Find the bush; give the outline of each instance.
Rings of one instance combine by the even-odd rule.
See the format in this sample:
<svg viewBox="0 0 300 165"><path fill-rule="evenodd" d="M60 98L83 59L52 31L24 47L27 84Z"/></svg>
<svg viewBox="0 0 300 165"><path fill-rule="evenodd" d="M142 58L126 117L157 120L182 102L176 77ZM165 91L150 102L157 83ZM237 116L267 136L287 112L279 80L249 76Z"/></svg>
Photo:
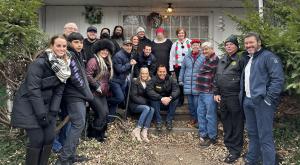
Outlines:
<svg viewBox="0 0 300 165"><path fill-rule="evenodd" d="M232 20L236 22L240 31L245 34L251 31L259 33L261 36L265 47L281 57L284 66L285 76L285 89L291 93L300 93L300 9L300 0L276 0L278 1L270 0L266 0L265 2L263 18L260 17L258 11L249 0L245 2L245 7L247 12L245 18L240 18L237 16L229 14L228 15Z"/></svg>

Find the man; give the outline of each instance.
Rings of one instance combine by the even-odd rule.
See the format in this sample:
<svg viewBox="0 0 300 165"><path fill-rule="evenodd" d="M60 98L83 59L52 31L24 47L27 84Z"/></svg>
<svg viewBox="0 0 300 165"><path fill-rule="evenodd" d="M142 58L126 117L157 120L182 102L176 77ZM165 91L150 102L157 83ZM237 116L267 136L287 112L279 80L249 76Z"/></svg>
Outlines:
<svg viewBox="0 0 300 165"><path fill-rule="evenodd" d="M145 67L147 67L149 70L150 76L153 77L155 75L156 71L157 64L156 66L157 61L155 57L151 52L151 45L145 45L143 51L143 53L138 56L137 60L137 64L134 69L135 69L134 73L134 77L138 77L139 75L140 68Z"/></svg>
<svg viewBox="0 0 300 165"><path fill-rule="evenodd" d="M87 38L84 39L83 44L83 48L85 53L84 62L87 63L89 59L93 57L94 56L92 48L93 44L97 41L97 28L93 26L91 26L87 28Z"/></svg>
<svg viewBox="0 0 300 165"><path fill-rule="evenodd" d="M242 70L241 60L238 54L239 46L238 41L236 36L232 35L226 39L224 43L226 54L219 60L217 68L216 75L214 81L214 100L220 104L221 110L221 121L223 125L224 135L224 143L229 152L229 153L223 162L227 163L233 163L239 158L242 151L243 145L244 116L240 104L239 100L240 84L240 78Z"/></svg>
<svg viewBox="0 0 300 165"><path fill-rule="evenodd" d="M129 74L131 70L132 66L136 64L136 61L133 59L131 59L132 43L130 40L125 40L123 43L122 49L114 55L112 60L114 73L113 77L110 83L110 88L112 92L112 95L108 100L110 115L115 115L118 104L120 104L125 99L126 79ZM112 121L111 117L109 121Z"/></svg>
<svg viewBox="0 0 300 165"><path fill-rule="evenodd" d="M161 28L156 29L156 37L152 42L152 52L156 58L158 63L158 65L162 64L166 66L167 66L167 70L169 73L169 64L170 52L172 45L172 41L169 39L165 38L165 31L164 29L160 27Z"/></svg>
<svg viewBox="0 0 300 165"><path fill-rule="evenodd" d="M67 39L67 38L69 35L70 34L73 32L78 32L78 28L76 24L72 22L68 23L66 23L64 27L64 32L63 36Z"/></svg>
<svg viewBox="0 0 300 165"><path fill-rule="evenodd" d="M77 155L76 150L80 137L85 125L86 113L86 101L93 101L93 95L90 90L86 75L85 68L82 57L83 40L84 40L83 36L80 33L74 32L68 36L68 41L70 45L68 49L72 55L70 65L71 73L71 77L67 81L64 91L61 104L61 108L68 113L68 115L70 118L70 127L67 133L66 138L58 160L56 161L56 165L67 165L86 160L86 158Z"/></svg>
<svg viewBox="0 0 300 165"><path fill-rule="evenodd" d="M112 34L111 38L115 44L116 43L118 43L114 46L116 46L116 52L118 52L121 48L125 39L124 34L124 30L122 26L118 25L119 26L115 26L113 33L113 36Z"/></svg>
<svg viewBox="0 0 300 165"><path fill-rule="evenodd" d="M143 27L139 27L136 29L136 33L139 38L138 53L141 54L145 45L151 45L151 40L148 39L145 35L145 29Z"/></svg>
<svg viewBox="0 0 300 165"><path fill-rule="evenodd" d="M246 120L246 127L248 132L249 142L249 148L245 160L246 164L256 164L259 159L262 158L263 164L266 165L275 165L275 146L273 136L273 125L274 113L279 102L280 93L282 92L284 84L284 75L281 61L278 56L267 50L261 47L262 43L259 35L251 32L244 37L244 45L248 54L247 59L248 61L243 71L242 76L240 97L243 107Z"/></svg>
<svg viewBox="0 0 300 165"><path fill-rule="evenodd" d="M201 46L202 46L203 53L205 57L204 61L201 67L199 72L197 84L197 88L200 92L198 98L198 104L197 113L199 128L200 142L200 146L207 147L212 144L216 144L217 132L217 122L216 103L214 100L213 92L212 87L213 89L213 81L215 74L218 61L218 57L216 56L214 52L212 43L208 42L204 42Z"/></svg>
<svg viewBox="0 0 300 165"><path fill-rule="evenodd" d="M155 109L156 123L156 129L159 131L163 130L162 129L162 121L160 113L161 106L167 107L168 111L166 122L166 126L167 130L172 130L173 127L172 122L178 102L178 97L180 93L179 88L177 81L167 74L167 70L165 65L159 65L157 69L157 75L152 78L150 82L147 86L146 90L150 100L150 105Z"/></svg>

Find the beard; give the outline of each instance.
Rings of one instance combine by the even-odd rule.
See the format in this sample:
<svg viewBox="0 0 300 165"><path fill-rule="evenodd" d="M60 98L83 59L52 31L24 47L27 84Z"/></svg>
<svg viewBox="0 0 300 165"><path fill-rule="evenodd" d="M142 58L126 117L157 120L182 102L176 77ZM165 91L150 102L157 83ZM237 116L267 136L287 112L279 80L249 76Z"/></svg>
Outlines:
<svg viewBox="0 0 300 165"><path fill-rule="evenodd" d="M101 38L109 38L110 37L108 33L103 33L101 36Z"/></svg>
<svg viewBox="0 0 300 165"><path fill-rule="evenodd" d="M122 33L118 32L116 32L115 35L116 37L121 38L122 37Z"/></svg>

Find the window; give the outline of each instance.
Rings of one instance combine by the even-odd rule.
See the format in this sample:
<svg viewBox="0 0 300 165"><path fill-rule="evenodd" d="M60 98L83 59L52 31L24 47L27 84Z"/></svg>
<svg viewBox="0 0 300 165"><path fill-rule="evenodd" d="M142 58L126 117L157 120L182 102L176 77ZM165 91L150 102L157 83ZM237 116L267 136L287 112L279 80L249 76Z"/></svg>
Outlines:
<svg viewBox="0 0 300 165"><path fill-rule="evenodd" d="M163 27L166 31L167 38L169 38L173 41L177 40L176 34L176 30L178 27L182 27L186 29L187 33L187 37L191 39L195 38L203 40L208 40L208 24L209 26L208 16L169 16L166 18L164 18L161 27ZM136 28L140 26L144 28L146 32L146 36L152 40L155 36L155 29L152 28L147 26L147 16L145 15L135 15L137 16L129 15L124 15L123 18L123 24L125 32L125 37L129 39L132 35L136 34Z"/></svg>

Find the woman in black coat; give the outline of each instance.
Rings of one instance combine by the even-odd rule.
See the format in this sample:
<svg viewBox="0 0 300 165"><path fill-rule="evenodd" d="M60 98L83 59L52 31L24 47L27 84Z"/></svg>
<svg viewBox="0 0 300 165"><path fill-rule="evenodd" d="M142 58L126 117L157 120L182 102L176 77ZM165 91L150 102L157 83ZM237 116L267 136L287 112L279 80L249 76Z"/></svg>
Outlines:
<svg viewBox="0 0 300 165"><path fill-rule="evenodd" d="M93 92L94 98L90 103L90 105L95 114L92 126L89 131L89 136L97 139L98 141L103 142L105 139L105 132L107 129L107 116L109 112L106 96L108 95L109 87L109 82L113 75L113 72L111 56L113 54L114 46L108 39L103 39L98 41L93 45L94 53L94 57L89 60L86 67L86 72L91 91Z"/></svg>
<svg viewBox="0 0 300 165"><path fill-rule="evenodd" d="M29 140L26 151L26 165L47 165L51 150L52 145L55 135L56 117L58 112L61 99L64 88L64 84L71 74L69 66L70 62L67 50L67 40L62 36L55 36L51 38L50 44L50 48L41 53L33 63L29 67L24 81L17 92L14 100L11 119L12 126L25 129Z"/></svg>
<svg viewBox="0 0 300 165"><path fill-rule="evenodd" d="M150 126L153 116L154 112L154 108L150 107L148 99L146 95L146 85L147 83L150 79L149 69L146 67L141 67L139 76L132 84L130 95L130 102L129 106L131 111L135 113L141 113L137 126L132 132L132 136L139 141L144 141L148 143L149 141L148 137L147 136L148 129Z"/></svg>

